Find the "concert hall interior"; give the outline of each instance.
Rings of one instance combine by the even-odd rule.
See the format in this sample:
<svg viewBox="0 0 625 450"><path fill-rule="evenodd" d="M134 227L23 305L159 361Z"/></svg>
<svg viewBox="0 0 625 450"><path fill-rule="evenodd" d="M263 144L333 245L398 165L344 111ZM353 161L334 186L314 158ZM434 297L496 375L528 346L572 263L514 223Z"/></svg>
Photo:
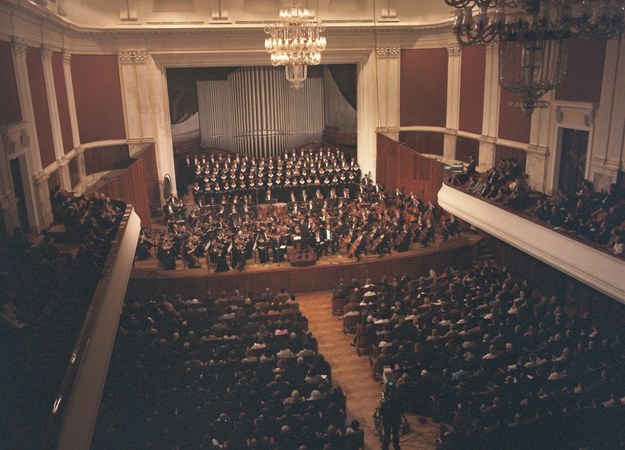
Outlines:
<svg viewBox="0 0 625 450"><path fill-rule="evenodd" d="M625 448L625 249L625 2L611 0L0 0L0 374L0 435L6 448L110 449L114 448L312 450L350 449ZM286 27L297 27L298 39L280 38Z"/></svg>

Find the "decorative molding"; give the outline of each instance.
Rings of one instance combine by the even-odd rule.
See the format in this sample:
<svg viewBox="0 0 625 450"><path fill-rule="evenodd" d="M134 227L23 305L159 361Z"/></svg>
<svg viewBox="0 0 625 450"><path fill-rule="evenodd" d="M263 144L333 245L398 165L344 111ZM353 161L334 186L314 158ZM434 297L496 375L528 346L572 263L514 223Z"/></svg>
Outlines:
<svg viewBox="0 0 625 450"><path fill-rule="evenodd" d="M380 58L395 58L399 57L401 51L400 47L392 46L394 47L376 47L376 55Z"/></svg>
<svg viewBox="0 0 625 450"><path fill-rule="evenodd" d="M447 51L449 56L452 57L460 56L460 46L457 42L452 44L448 44L447 47Z"/></svg>
<svg viewBox="0 0 625 450"><path fill-rule="evenodd" d="M8 156L13 156L12 155L24 153L30 144L30 137L27 122L19 122L7 126L3 128L0 134L4 149Z"/></svg>
<svg viewBox="0 0 625 450"><path fill-rule="evenodd" d="M62 56L63 62L69 64L71 61L72 54L70 50L66 48L63 48L62 51Z"/></svg>
<svg viewBox="0 0 625 450"><path fill-rule="evenodd" d="M53 48L50 45L44 44L40 46L40 49L42 57L46 60L50 60L52 57L54 52Z"/></svg>
<svg viewBox="0 0 625 450"><path fill-rule="evenodd" d="M134 51L120 51L118 54L119 59L120 63L125 64L130 64L134 62Z"/></svg>
<svg viewBox="0 0 625 450"><path fill-rule="evenodd" d="M499 53L498 52L498 44L496 43L491 43L486 45L486 54L491 54L491 55Z"/></svg>
<svg viewBox="0 0 625 450"><path fill-rule="evenodd" d="M122 64L145 63L147 59L147 51L143 50L126 50L118 52L119 60Z"/></svg>
<svg viewBox="0 0 625 450"><path fill-rule="evenodd" d="M588 114L584 115L584 125L588 127L594 126L596 114L599 107L599 103L595 102L592 105L591 111Z"/></svg>
<svg viewBox="0 0 625 450"><path fill-rule="evenodd" d="M397 13L395 8L393 6L393 0L386 0L381 8L380 14L381 20L386 21L398 21Z"/></svg>
<svg viewBox="0 0 625 450"><path fill-rule="evenodd" d="M497 144L497 138L492 136L482 135L479 136L479 141L481 142L493 144Z"/></svg>
<svg viewBox="0 0 625 450"><path fill-rule="evenodd" d="M13 155L16 151L16 145L15 141L12 140L7 132L2 132L1 134L1 138L4 150L9 156Z"/></svg>
<svg viewBox="0 0 625 450"><path fill-rule="evenodd" d="M547 146L539 145L528 145L526 148L526 152L545 156L549 155L549 149Z"/></svg>
<svg viewBox="0 0 625 450"><path fill-rule="evenodd" d="M211 0L211 4L212 12L211 19L212 21L221 22L228 20L228 0Z"/></svg>
<svg viewBox="0 0 625 450"><path fill-rule="evenodd" d="M147 59L147 51L141 50L134 52L134 62L137 63L145 63Z"/></svg>
<svg viewBox="0 0 625 450"><path fill-rule="evenodd" d="M25 39L13 36L11 39L11 44L13 51L16 55L26 57L28 50L28 46Z"/></svg>

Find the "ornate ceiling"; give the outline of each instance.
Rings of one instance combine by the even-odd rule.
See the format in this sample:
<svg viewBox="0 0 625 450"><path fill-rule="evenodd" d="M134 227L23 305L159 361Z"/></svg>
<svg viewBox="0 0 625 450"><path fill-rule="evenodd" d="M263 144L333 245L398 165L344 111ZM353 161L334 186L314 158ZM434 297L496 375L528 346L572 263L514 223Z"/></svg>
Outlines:
<svg viewBox="0 0 625 450"><path fill-rule="evenodd" d="M1 2L27 8L39 8L61 20L82 29L163 28L194 28L225 27L232 28L255 27L274 20L284 0L65 0L2 0ZM318 11L318 17L329 27L355 26L370 27L374 22L381 26L426 26L438 25L451 20L450 8L441 0L300 0L304 5L313 11Z"/></svg>

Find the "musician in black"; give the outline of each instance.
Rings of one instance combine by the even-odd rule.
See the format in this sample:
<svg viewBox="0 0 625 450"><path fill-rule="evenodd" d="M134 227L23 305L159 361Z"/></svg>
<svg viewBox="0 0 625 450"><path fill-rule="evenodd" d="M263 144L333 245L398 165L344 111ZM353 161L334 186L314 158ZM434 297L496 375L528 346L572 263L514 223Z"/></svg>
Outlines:
<svg viewBox="0 0 625 450"><path fill-rule="evenodd" d="M199 260L195 254L197 247L197 243L195 239L189 238L182 248L182 256L185 263L189 268L197 268L201 267Z"/></svg>
<svg viewBox="0 0 625 450"><path fill-rule="evenodd" d="M400 252L405 252L409 250L411 238L410 240L410 234L406 223L403 228L398 234L394 242L394 246L396 251L402 253Z"/></svg>
<svg viewBox="0 0 625 450"><path fill-rule="evenodd" d="M226 248L222 248L222 250L217 254L216 259L216 272L225 272L230 270L227 259L227 250Z"/></svg>
<svg viewBox="0 0 625 450"><path fill-rule="evenodd" d="M256 247L258 251L259 260L261 264L269 263L269 255L268 246L269 244L267 235L264 229L261 229L257 235L256 242Z"/></svg>
<svg viewBox="0 0 625 450"><path fill-rule="evenodd" d="M164 235L162 235L159 244L157 251L157 256L159 261L162 265L165 270L175 270L176 266L176 258L171 241Z"/></svg>

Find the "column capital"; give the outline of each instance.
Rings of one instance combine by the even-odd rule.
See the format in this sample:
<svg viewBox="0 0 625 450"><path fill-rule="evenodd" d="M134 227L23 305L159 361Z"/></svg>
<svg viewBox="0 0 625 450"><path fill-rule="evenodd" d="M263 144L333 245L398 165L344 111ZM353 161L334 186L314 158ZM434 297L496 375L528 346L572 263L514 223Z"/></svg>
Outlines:
<svg viewBox="0 0 625 450"><path fill-rule="evenodd" d="M447 50L448 54L450 57L459 56L460 54L460 45L457 43L447 44Z"/></svg>
<svg viewBox="0 0 625 450"><path fill-rule="evenodd" d="M13 36L11 39L11 44L13 52L17 55L26 57L28 49L25 39Z"/></svg>
<svg viewBox="0 0 625 450"><path fill-rule="evenodd" d="M126 50L124 51L120 51L118 54L119 59L120 63L125 64L129 64L133 63L134 59L134 52L132 51Z"/></svg>
<svg viewBox="0 0 625 450"><path fill-rule="evenodd" d="M134 62L137 63L145 63L147 59L147 51L143 50L138 50L140 51L134 51Z"/></svg>
<svg viewBox="0 0 625 450"><path fill-rule="evenodd" d="M398 58L400 54L401 49L398 47L376 47L376 55L380 58Z"/></svg>
<svg viewBox="0 0 625 450"><path fill-rule="evenodd" d="M72 54L70 50L66 48L63 48L62 51L62 58L63 62L69 64L71 61Z"/></svg>
<svg viewBox="0 0 625 450"><path fill-rule="evenodd" d="M496 54L498 51L498 44L496 43L490 43L485 46L486 48L486 53L489 54Z"/></svg>
<svg viewBox="0 0 625 450"><path fill-rule="evenodd" d="M41 54L43 59L48 60L52 58L54 52L52 47L51 46L46 44L42 44L40 48Z"/></svg>

